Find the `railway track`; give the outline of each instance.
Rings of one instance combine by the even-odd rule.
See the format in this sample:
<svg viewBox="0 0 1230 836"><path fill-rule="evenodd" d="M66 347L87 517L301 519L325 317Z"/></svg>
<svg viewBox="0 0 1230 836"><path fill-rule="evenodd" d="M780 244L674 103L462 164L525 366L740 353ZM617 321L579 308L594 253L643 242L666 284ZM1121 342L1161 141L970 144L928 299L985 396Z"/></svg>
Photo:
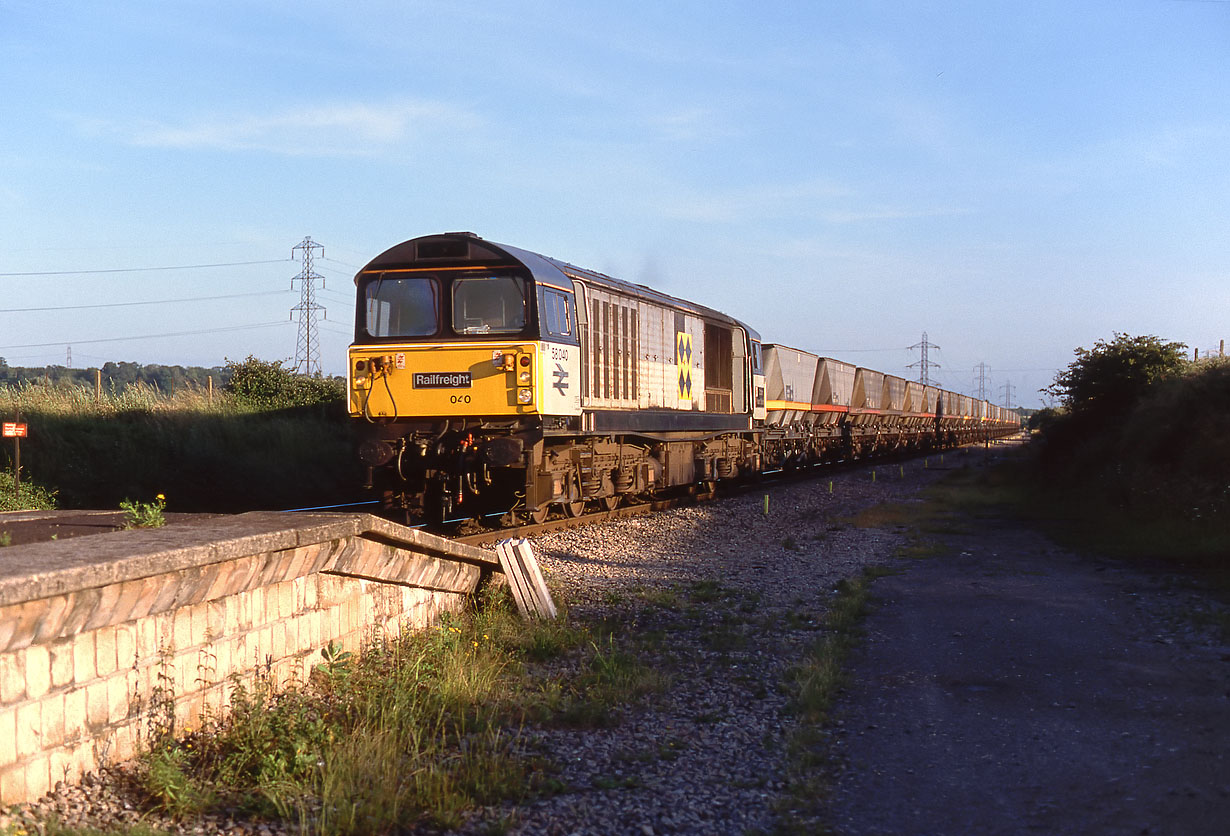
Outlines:
<svg viewBox="0 0 1230 836"><path fill-rule="evenodd" d="M944 451L932 451L927 453L903 453L889 454L872 459L856 459L817 463L785 471L761 474L757 478L744 481L699 484L676 495L637 501L610 509L601 508L574 516L564 513L540 523L529 522L487 526L476 520L461 520L441 526L411 525L462 543L472 545L492 544L502 540L526 537L665 510L689 504L709 501L726 496L736 496L773 486L859 469L870 469L943 455ZM287 509L287 513L347 509L361 510L380 503L377 499L307 508ZM1020 438L1014 437L975 442L949 450L964 449L982 444L994 445ZM401 522L398 515L387 515L374 508L372 513ZM508 512L500 520L505 520L518 512Z"/></svg>
<svg viewBox="0 0 1230 836"><path fill-rule="evenodd" d="M473 545L480 545L540 534L659 511L694 503L710 501L724 496L736 496L769 487L855 470L897 465L920 459L928 460L937 455L942 456L944 451L934 452L925 453L891 454L873 459L857 459L814 464L792 470L763 475L754 480L715 484L705 489L699 489L695 486L685 494L620 506L610 510L602 509L573 517L566 515L539 523L518 524L476 531L457 528L451 531L433 531L458 542ZM980 444L995 445L1018 437L967 444L950 450L966 449Z"/></svg>
<svg viewBox="0 0 1230 836"><path fill-rule="evenodd" d="M707 491L692 495L659 499L584 514L574 517L565 516L540 523L531 523L511 526L471 533L445 534L452 540L471 545L479 545L493 543L503 540L520 538L617 519L665 510L687 503L713 500L718 496L717 491Z"/></svg>

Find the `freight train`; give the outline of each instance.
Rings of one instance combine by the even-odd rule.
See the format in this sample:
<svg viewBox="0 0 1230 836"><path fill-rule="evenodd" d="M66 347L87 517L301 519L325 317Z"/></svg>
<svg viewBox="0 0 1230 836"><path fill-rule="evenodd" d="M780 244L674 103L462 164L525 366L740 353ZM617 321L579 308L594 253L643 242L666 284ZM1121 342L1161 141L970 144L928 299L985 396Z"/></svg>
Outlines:
<svg viewBox="0 0 1230 836"><path fill-rule="evenodd" d="M359 458L387 510L428 521L508 514L512 519L542 521L554 510L570 516L675 489L837 460L948 447L1018 432L1018 416L990 403L786 346L764 343L754 328L721 312L548 257L462 232L409 239L381 253L358 272L355 337L348 356L348 409L360 428Z"/></svg>

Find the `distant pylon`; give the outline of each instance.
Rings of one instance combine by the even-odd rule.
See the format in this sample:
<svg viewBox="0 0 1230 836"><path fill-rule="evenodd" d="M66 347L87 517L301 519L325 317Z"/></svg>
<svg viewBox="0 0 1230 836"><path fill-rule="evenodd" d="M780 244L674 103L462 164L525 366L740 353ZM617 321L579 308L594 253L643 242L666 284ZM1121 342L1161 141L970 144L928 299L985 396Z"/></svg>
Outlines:
<svg viewBox="0 0 1230 836"><path fill-rule="evenodd" d="M323 256L323 246L306 237L303 241L292 248L292 258L294 260L296 251L302 251L303 268L300 274L292 279L292 289L296 280L302 283L302 292L300 304L291 309L292 317L297 311L299 324L298 334L293 371L310 376L321 376L320 353L317 319L327 309L316 304L314 282L324 278L312 270L313 250L319 250Z"/></svg>
<svg viewBox="0 0 1230 836"><path fill-rule="evenodd" d="M979 373L978 384L978 394L977 396L979 400L986 400L986 393L988 378L988 374L990 367L984 362L980 362L974 369Z"/></svg>
<svg viewBox="0 0 1230 836"><path fill-rule="evenodd" d="M1010 380L1000 390L1005 392L1004 403L1004 407L1009 409L1013 407L1013 386Z"/></svg>
<svg viewBox="0 0 1230 836"><path fill-rule="evenodd" d="M919 382L924 385L929 385L929 367L940 368L940 364L929 362L928 357L928 352L929 348L940 348L940 346L928 342L928 334L924 331L922 334L922 339L920 343L910 346L910 350L921 349L920 361L906 367L908 368L920 367L920 373Z"/></svg>

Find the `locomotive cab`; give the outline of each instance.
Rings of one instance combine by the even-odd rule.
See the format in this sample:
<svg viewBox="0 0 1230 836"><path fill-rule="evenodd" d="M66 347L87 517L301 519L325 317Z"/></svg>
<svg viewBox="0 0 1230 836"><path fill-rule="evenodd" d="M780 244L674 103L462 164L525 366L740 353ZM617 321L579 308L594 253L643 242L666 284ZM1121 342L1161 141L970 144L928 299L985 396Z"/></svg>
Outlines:
<svg viewBox="0 0 1230 836"><path fill-rule="evenodd" d="M357 274L355 340L349 350L348 385L350 415L361 420L359 457L368 470L368 483L382 488L387 506L433 508L432 517L447 517L463 504L467 516L508 505L524 487L527 453L542 436L543 415L552 415L555 427L581 412L575 388L578 358L573 290L566 277L549 275L541 282L531 253L515 253L464 232L410 240L379 255Z"/></svg>

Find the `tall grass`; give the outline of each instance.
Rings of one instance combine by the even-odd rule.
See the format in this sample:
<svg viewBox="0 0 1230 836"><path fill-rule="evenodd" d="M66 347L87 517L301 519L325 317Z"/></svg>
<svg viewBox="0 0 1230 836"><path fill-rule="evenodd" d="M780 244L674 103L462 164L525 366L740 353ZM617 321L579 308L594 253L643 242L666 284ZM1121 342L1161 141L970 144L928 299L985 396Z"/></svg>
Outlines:
<svg viewBox="0 0 1230 836"><path fill-rule="evenodd" d="M575 724L575 716L559 714L559 695L567 693L577 702L616 702L637 695L643 680L630 672L636 668L612 641L597 641L567 621L521 621L505 589L487 588L479 605L433 628L371 643L355 654L331 646L305 685L278 686L266 672L234 687L230 713L205 717L196 732L165 737L144 758L140 776L154 806L181 818L205 812L238 809L250 815L289 823L304 833L336 835L405 832L422 824L435 829L457 827L474 806L524 798L553 788L549 772L521 747L517 730L528 720ZM560 667L574 674L526 676L529 664L576 653L583 658Z"/></svg>
<svg viewBox="0 0 1230 836"><path fill-rule="evenodd" d="M823 618L821 635L805 652L798 665L793 668L790 677L793 710L805 723L822 724L827 721L829 708L838 690L845 683L844 663L851 650L862 636L858 626L867 611L872 583L875 579L893 572L885 567L872 566L865 569L860 575L841 580L837 586L837 594Z"/></svg>
<svg viewBox="0 0 1230 836"><path fill-rule="evenodd" d="M24 381L15 385L0 387L0 414L9 415L19 410L26 414L86 415L101 417L136 411L159 412L191 411L196 412L233 412L236 408L236 400L220 389L210 394L207 388L191 386L180 387L174 393L167 393L150 384L136 383L121 387L111 385L98 392L91 386L76 384L50 384L39 382Z"/></svg>
<svg viewBox="0 0 1230 836"><path fill-rule="evenodd" d="M846 661L862 638L861 622L869 609L872 585L876 579L893 572L885 567L870 566L859 575L838 582L835 596L821 621L820 635L803 652L799 661L789 672L784 685L798 722L789 737L785 796L777 802L779 816L772 833L783 836L832 832L821 819L823 802L831 792L830 744L826 731L833 703L847 682Z"/></svg>
<svg viewBox="0 0 1230 836"><path fill-rule="evenodd" d="M0 414L11 420L19 413L30 430L22 445L22 476L56 494L62 507L117 507L123 500L148 501L163 493L171 511L229 511L300 507L358 500L360 475L354 462L350 428L341 402L284 409L265 409L223 392L185 386L168 395L149 385L135 385L96 393L90 386L26 383L0 389ZM11 463L11 450L0 451L0 466Z"/></svg>

